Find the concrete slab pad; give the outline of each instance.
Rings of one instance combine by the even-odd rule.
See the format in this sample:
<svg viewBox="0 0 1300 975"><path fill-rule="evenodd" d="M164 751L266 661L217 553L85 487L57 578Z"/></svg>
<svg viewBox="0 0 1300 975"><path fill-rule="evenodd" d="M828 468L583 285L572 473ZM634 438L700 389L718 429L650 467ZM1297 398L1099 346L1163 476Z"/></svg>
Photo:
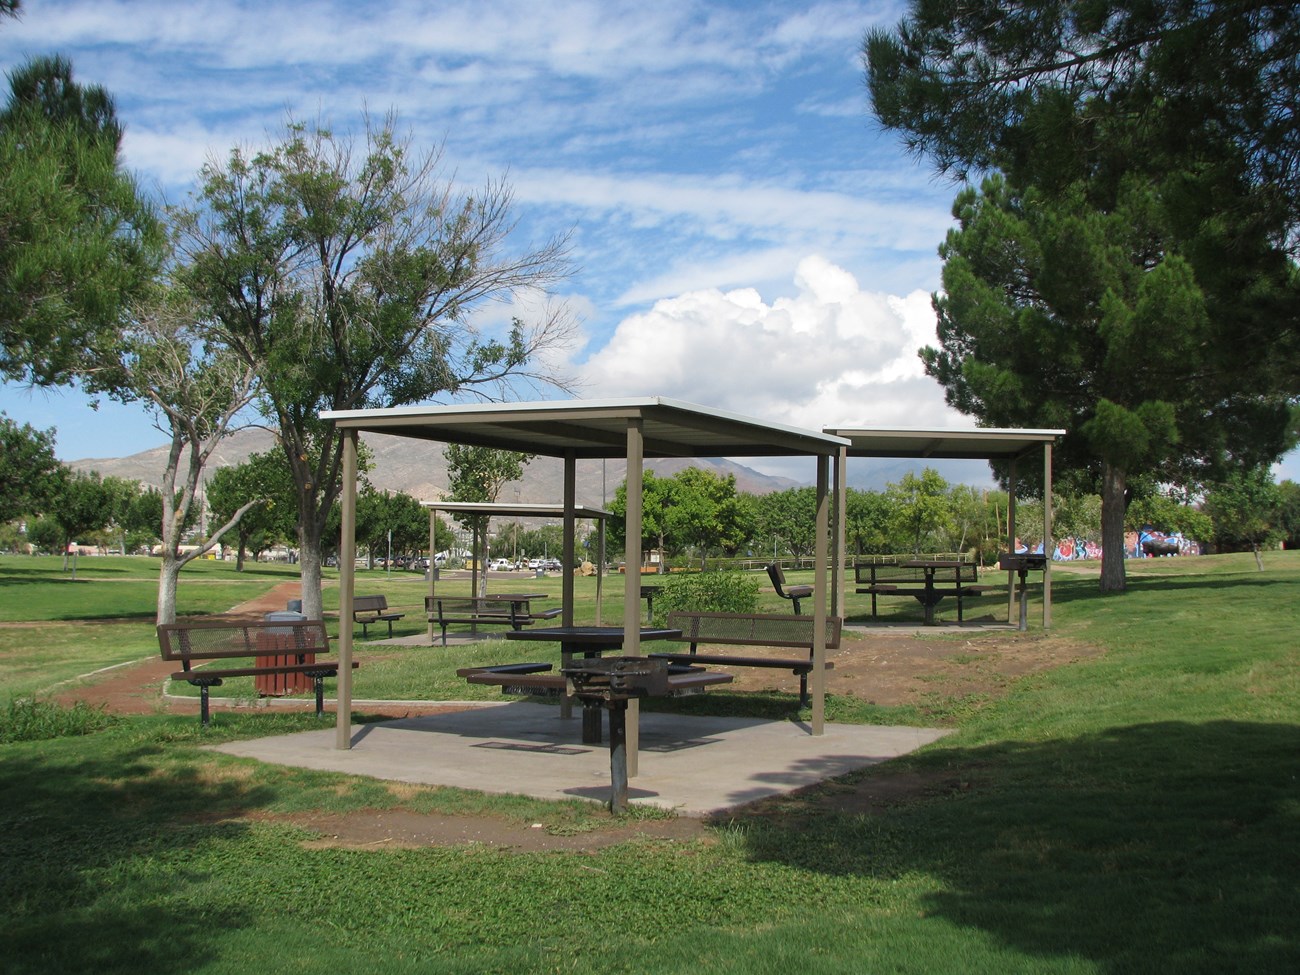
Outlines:
<svg viewBox="0 0 1300 975"><path fill-rule="evenodd" d="M398 781L551 799L582 798L607 803L611 789L608 747L581 743L581 717L561 718L558 707L519 701L465 711L409 718L354 727L351 749L336 749L334 728L213 746L220 752L289 766L334 771ZM704 815L804 786L910 752L949 733L940 729L827 724L823 736L812 736L806 727L792 722L723 717L641 713L640 774L629 782L629 800L692 815Z"/></svg>

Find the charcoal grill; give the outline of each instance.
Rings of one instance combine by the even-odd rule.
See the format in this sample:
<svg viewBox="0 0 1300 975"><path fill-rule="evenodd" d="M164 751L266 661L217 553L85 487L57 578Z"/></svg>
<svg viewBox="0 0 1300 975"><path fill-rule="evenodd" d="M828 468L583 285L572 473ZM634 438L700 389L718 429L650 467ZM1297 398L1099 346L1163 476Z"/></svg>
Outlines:
<svg viewBox="0 0 1300 975"><path fill-rule="evenodd" d="M628 783L626 743L626 713L629 700L649 696L664 696L670 692L668 660L634 656L618 656L602 658L584 658L572 662L562 669L568 693L582 702L585 710L601 706L608 711L611 787L610 810L615 813L626 812Z"/></svg>
<svg viewBox="0 0 1300 975"><path fill-rule="evenodd" d="M1047 557L1045 553L1016 553L1004 552L999 555L999 567L1005 571L1017 572L1019 579L1018 590L1019 612L1018 630L1023 631L1027 630L1027 576L1030 571L1045 571L1047 566Z"/></svg>

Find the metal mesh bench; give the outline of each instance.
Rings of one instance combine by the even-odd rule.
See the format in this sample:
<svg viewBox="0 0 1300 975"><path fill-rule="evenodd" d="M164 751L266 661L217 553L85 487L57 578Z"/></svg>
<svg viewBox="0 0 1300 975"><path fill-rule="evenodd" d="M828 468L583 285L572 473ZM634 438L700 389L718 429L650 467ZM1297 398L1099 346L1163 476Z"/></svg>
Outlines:
<svg viewBox="0 0 1300 975"><path fill-rule="evenodd" d="M489 626L507 626L516 631L537 621L555 619L561 615L563 609L556 607L536 612L531 610L529 598L482 597L424 597L429 623L437 623L441 629L442 645L446 645L448 627L452 625Z"/></svg>
<svg viewBox="0 0 1300 975"><path fill-rule="evenodd" d="M380 622L386 622L388 626L388 635L391 640L393 633L392 622L402 619L405 614L390 612L385 595L372 595L368 596L355 596L353 602L353 619L355 623L360 623L363 628L363 639L368 636L368 625Z"/></svg>
<svg viewBox="0 0 1300 975"><path fill-rule="evenodd" d="M181 663L183 669L170 675L173 680L184 680L200 689L200 714L202 726L210 723L209 689L223 684L225 678L295 674L306 675L314 684L317 717L323 713L323 679L338 675L338 660L322 660L318 657L331 651L323 620L250 621L246 620L204 620L159 625L158 636L162 659ZM211 661L251 661L240 666L211 667Z"/></svg>
<svg viewBox="0 0 1300 975"><path fill-rule="evenodd" d="M789 670L800 677L800 707L809 705L807 678L813 667L814 617L776 614L740 614L675 611L669 613L667 627L682 630L684 640L690 643L690 653L656 653L649 655L681 664L713 664L726 667L751 667ZM698 653L699 644L800 648L808 650L807 657L746 656L726 653ZM842 618L828 617L826 621L826 648L837 649L840 645ZM833 662L827 661L824 669L833 669Z"/></svg>

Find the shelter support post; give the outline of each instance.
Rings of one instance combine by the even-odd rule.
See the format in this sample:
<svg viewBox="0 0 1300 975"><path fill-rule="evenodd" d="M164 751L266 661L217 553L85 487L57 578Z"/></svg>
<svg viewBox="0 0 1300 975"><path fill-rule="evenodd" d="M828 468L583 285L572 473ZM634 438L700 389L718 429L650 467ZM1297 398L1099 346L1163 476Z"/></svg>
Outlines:
<svg viewBox="0 0 1300 975"><path fill-rule="evenodd" d="M812 735L819 736L824 733L825 676L827 597L827 570L830 514L829 477L829 457L820 453L817 457L816 562L814 582L814 614L812 688Z"/></svg>
<svg viewBox="0 0 1300 975"><path fill-rule="evenodd" d="M429 562L428 577L429 583L428 594L431 607L436 596L436 579L437 573L436 554L436 522L437 514L436 509L431 507L429 513ZM428 619L427 626L427 637L432 646L436 640L436 625L431 615L426 614Z"/></svg>
<svg viewBox="0 0 1300 975"><path fill-rule="evenodd" d="M571 450L566 452L564 459L563 492L563 557L562 580L562 625L569 627L573 626L575 589L574 574L575 548L574 537L575 533L576 483L576 453Z"/></svg>
<svg viewBox="0 0 1300 975"><path fill-rule="evenodd" d="M837 453L834 466L834 496L831 573L832 582L831 587L832 600L830 605L829 616L844 616L847 564L847 447L840 447Z"/></svg>
<svg viewBox="0 0 1300 975"><path fill-rule="evenodd" d="M641 619L640 598L643 509L644 425L640 418L628 419L626 438L626 481L625 564L623 623L624 637L623 652L630 656L639 656ZM628 707L626 727L626 759L628 777L639 775L639 701L631 700Z"/></svg>
<svg viewBox="0 0 1300 975"><path fill-rule="evenodd" d="M1006 551L1014 554L1016 550L1016 516L1017 462L1013 458L1009 466L1008 481L1007 542ZM1017 619L1015 575L1014 571L1008 570L1007 574L1008 586L1008 601L1007 618L1009 624L1015 624Z"/></svg>
<svg viewBox="0 0 1300 975"><path fill-rule="evenodd" d="M353 640L352 625L355 589L356 521L356 495L358 460L357 440L359 435L354 431L347 431L343 438L340 555L339 563L340 585L340 621L338 645L339 664L337 682L336 749L348 750L351 746L352 662Z"/></svg>
<svg viewBox="0 0 1300 975"><path fill-rule="evenodd" d="M1044 523L1043 527L1044 547L1046 558L1043 574L1043 619L1042 624L1045 631L1051 628L1051 575L1052 555L1054 550L1052 496L1052 445L1047 442L1044 446Z"/></svg>

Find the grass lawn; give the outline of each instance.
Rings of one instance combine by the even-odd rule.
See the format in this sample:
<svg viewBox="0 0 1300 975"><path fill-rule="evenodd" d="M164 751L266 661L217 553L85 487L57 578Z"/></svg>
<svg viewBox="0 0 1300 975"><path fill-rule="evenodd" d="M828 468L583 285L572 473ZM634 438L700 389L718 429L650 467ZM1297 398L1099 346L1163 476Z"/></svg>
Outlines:
<svg viewBox="0 0 1300 975"><path fill-rule="evenodd" d="M203 750L206 742L314 727L310 715L231 713L205 735L191 715L124 718L85 733L0 744L1 914L7 972L312 972L1135 973L1294 972L1300 960L1300 556L1269 552L1261 574L1249 555L1131 562L1129 592L1102 599L1087 567L1056 570L1053 630L1023 637L1101 646L1105 653L1016 681L1004 696L962 716L956 733L913 755L736 816L691 842L629 841L588 853L520 852L482 846L343 849L308 843L315 834L283 817L376 809L489 817L570 832L606 829L609 817L595 804L554 804L265 766ZM10 562L0 559L0 592L27 586L26 609L8 608L0 701L47 686L67 668L58 657L19 663L32 649L28 633L91 625L66 621L54 578L11 583ZM79 664L157 651L137 595L123 596L112 625L125 647L63 645ZM930 785L873 814L839 812L837 792L904 775ZM383 591L422 620L421 583L375 573L359 581L358 592ZM200 611L219 611L198 591L246 584L217 568L180 588ZM442 650L400 664L429 667ZM133 582L94 581L133 594Z"/></svg>

